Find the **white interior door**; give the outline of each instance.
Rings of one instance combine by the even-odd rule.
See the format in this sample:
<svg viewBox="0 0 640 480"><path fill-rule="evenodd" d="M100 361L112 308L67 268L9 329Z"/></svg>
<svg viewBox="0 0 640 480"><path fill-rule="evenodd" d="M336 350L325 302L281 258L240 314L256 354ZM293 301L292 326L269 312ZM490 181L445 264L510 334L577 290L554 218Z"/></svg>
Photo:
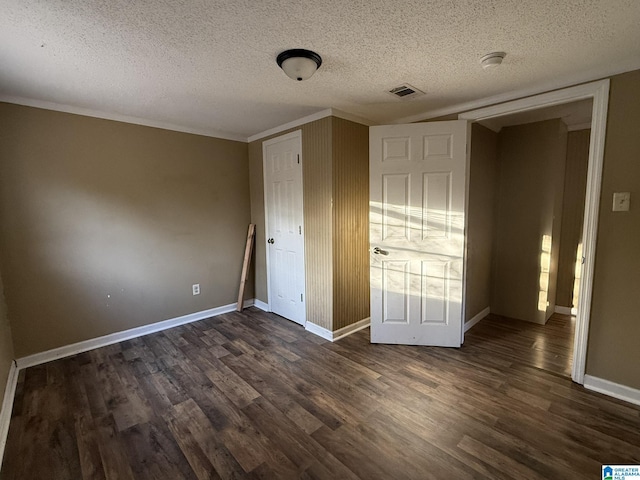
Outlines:
<svg viewBox="0 0 640 480"><path fill-rule="evenodd" d="M300 324L305 324L305 300L303 220L302 164L301 153L301 132L297 131L268 141L263 142L264 175L265 181L265 207L267 250L268 289L269 303L271 311Z"/></svg>
<svg viewBox="0 0 640 480"><path fill-rule="evenodd" d="M371 342L384 343L459 347L462 339L463 309L463 279L465 240L465 212L467 121L454 121L370 127L370 224L371 270Z"/></svg>

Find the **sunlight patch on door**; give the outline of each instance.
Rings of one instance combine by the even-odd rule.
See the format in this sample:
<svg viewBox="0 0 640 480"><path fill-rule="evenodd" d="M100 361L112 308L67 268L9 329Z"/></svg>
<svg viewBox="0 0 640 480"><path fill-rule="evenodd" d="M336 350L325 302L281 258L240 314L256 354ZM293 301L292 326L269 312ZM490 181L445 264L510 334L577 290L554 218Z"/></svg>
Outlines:
<svg viewBox="0 0 640 480"><path fill-rule="evenodd" d="M449 282L450 274L450 262L438 261L421 261L421 277L422 281L421 290L421 324L438 324L447 325L449 316L450 288Z"/></svg>
<svg viewBox="0 0 640 480"><path fill-rule="evenodd" d="M451 172L440 172L436 173L423 173L422 239L435 238L440 238L449 239L451 234Z"/></svg>
<svg viewBox="0 0 640 480"><path fill-rule="evenodd" d="M383 261L381 265L382 275L382 290L383 294L382 303L382 323L392 323L396 324L401 323L408 324L409 315L410 285L410 263L407 259L403 261Z"/></svg>
<svg viewBox="0 0 640 480"><path fill-rule="evenodd" d="M382 224L382 240L397 240L410 241L410 174L387 174L382 176L382 195L383 201Z"/></svg>

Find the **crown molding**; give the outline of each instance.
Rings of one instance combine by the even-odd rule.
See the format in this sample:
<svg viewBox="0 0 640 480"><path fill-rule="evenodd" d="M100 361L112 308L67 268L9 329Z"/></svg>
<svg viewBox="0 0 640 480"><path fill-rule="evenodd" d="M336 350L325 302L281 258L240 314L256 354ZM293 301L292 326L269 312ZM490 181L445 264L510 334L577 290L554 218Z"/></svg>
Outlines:
<svg viewBox="0 0 640 480"><path fill-rule="evenodd" d="M210 129L206 129L182 126L177 124L152 120L131 116L74 106L34 99L5 95L0 95L0 102L8 103L54 111L73 114L138 125L185 133L216 138L242 142L248 141L245 136Z"/></svg>
<svg viewBox="0 0 640 480"><path fill-rule="evenodd" d="M356 123L358 123L366 126L370 126L379 125L379 123L358 115L349 113L335 108L331 108L332 116L339 118Z"/></svg>
<svg viewBox="0 0 640 480"><path fill-rule="evenodd" d="M575 75L564 80L548 82L535 87L511 91L493 96L432 110L428 110L422 113L396 119L390 123L396 124L411 123L418 122L452 114L458 114L481 108L556 90L611 77L612 76L640 69L640 60L636 59L617 66L612 68L604 68L593 69L579 75Z"/></svg>
<svg viewBox="0 0 640 480"><path fill-rule="evenodd" d="M368 126L376 125L376 123L368 119L333 108L328 108L315 113L292 121L287 123L264 131L251 136L246 139L248 143L303 125L327 117L332 116Z"/></svg>
<svg viewBox="0 0 640 480"><path fill-rule="evenodd" d="M246 140L249 143L284 131L293 128L324 118L331 116L332 109L328 108L320 111L278 126L266 130L248 137Z"/></svg>

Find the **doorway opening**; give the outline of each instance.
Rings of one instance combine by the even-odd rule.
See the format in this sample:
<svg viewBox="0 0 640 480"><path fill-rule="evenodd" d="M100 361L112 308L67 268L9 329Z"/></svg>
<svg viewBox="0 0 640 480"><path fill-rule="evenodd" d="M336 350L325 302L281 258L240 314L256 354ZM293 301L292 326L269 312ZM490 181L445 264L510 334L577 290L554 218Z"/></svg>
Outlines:
<svg viewBox="0 0 640 480"><path fill-rule="evenodd" d="M555 311L561 239L562 202L554 192L558 190L552 185L561 183L558 178L560 171L564 185L564 171L541 155L539 165L530 160L528 166L506 164L505 172L522 170L527 178L516 181L505 175L500 188L516 195L513 204L504 198L497 208L498 214L511 221L502 220L502 226L506 226L492 246L506 258L492 262L492 288L497 293L502 287L496 279L493 270L505 272L506 290L520 282L534 283L536 290L535 311L531 311L531 301L520 293L526 289L516 289L510 294L501 296L506 304L513 303L514 318L522 318L534 323L545 324ZM573 271L573 284L568 305L558 305L569 310L558 309L560 314L575 313L575 337L573 343L573 356L570 369L572 380L583 384L590 309L599 197L600 190L609 82L604 80L461 114L459 118L486 125L473 130L499 125L508 120L513 123L528 124L534 121L552 130L562 124L562 120L550 121L552 117L563 118L563 111L575 110L566 117L579 117L579 111L590 113L590 119L576 122L572 127L576 132L587 123L590 127L586 180L584 191L584 214L573 221L582 225L580 241L576 247L573 265L580 265L578 274ZM529 200L527 195L545 204L544 214L518 209ZM517 239L518 228L527 230L526 223L535 224L539 235L522 240ZM537 249L526 265L513 269L524 250ZM551 324L556 330L571 329L571 316L566 316L564 325L555 318ZM524 149L512 138L508 138L504 144L515 151ZM466 288L465 307L468 313L473 307L473 299ZM473 258L474 249L473 238L469 238L466 259ZM473 281L473 266L467 261L467 282ZM483 310L466 324L471 325L489 311ZM529 311L518 310L519 301L524 301ZM516 134L519 127L507 125L511 132ZM498 305L497 310L510 311L503 305ZM546 120L541 120L540 114L546 110ZM544 335L537 335L538 341L545 341ZM492 303L501 297L492 294ZM562 278L563 288L566 290L566 278ZM518 273L528 277L518 280ZM530 271L535 271L536 275L532 280ZM472 135L471 150L475 149ZM541 197L537 189L544 191ZM555 140L556 146L562 143Z"/></svg>

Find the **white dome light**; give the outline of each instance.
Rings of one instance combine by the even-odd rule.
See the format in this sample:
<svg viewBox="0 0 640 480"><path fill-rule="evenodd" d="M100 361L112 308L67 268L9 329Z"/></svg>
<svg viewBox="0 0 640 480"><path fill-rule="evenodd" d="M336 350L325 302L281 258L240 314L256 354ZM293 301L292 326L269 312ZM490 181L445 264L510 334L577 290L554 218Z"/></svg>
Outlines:
<svg viewBox="0 0 640 480"><path fill-rule="evenodd" d="M299 81L306 80L311 77L322 64L322 60L320 56L314 52L302 49L287 50L279 54L277 58L277 63L288 76L293 79Z"/></svg>

